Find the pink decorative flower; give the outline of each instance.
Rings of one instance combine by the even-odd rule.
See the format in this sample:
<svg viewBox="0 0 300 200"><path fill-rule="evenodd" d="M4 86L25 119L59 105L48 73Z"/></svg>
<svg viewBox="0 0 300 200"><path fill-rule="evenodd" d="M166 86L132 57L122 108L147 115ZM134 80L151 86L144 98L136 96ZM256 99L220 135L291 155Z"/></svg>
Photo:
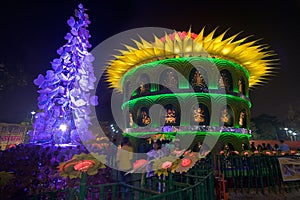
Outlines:
<svg viewBox="0 0 300 200"><path fill-rule="evenodd" d="M240 153L237 151L233 151L233 153L238 154Z"/></svg>
<svg viewBox="0 0 300 200"><path fill-rule="evenodd" d="M259 153L256 149L256 151L254 151L254 154L258 154Z"/></svg>
<svg viewBox="0 0 300 200"><path fill-rule="evenodd" d="M271 155L271 152L267 151L266 150L266 155Z"/></svg>
<svg viewBox="0 0 300 200"><path fill-rule="evenodd" d="M181 40L185 39L187 37L188 33L184 31L180 32L177 32L178 35ZM175 33L171 33L173 34L168 34L168 36L173 42L175 38ZM190 37L194 40L198 35L199 34L191 33ZM163 42L166 42L166 38L165 36L159 39Z"/></svg>
<svg viewBox="0 0 300 200"><path fill-rule="evenodd" d="M171 167L172 166L172 162L170 161L165 161L163 164L162 162L162 166L161 164L162 169L167 169Z"/></svg>
<svg viewBox="0 0 300 200"><path fill-rule="evenodd" d="M224 151L220 151L220 154L224 154Z"/></svg>
<svg viewBox="0 0 300 200"><path fill-rule="evenodd" d="M245 153L244 151L244 156L248 156L249 153L246 151Z"/></svg>
<svg viewBox="0 0 300 200"><path fill-rule="evenodd" d="M143 159L138 159L140 160L136 160L133 164L133 168L136 169L140 167L146 163L147 163L147 160Z"/></svg>

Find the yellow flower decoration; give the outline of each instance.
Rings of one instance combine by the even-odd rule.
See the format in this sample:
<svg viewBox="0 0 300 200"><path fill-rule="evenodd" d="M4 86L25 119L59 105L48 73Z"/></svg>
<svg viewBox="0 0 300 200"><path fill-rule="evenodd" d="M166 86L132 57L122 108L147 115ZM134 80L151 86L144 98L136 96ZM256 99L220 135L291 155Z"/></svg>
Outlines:
<svg viewBox="0 0 300 200"><path fill-rule="evenodd" d="M64 177L68 177L72 179L75 178L81 178L82 173L86 173L89 175L94 175L98 173L98 169L107 167L105 166L106 160L106 156L97 154L85 154L83 153L79 155L74 155L72 159L65 162L60 163L58 167L60 174Z"/></svg>

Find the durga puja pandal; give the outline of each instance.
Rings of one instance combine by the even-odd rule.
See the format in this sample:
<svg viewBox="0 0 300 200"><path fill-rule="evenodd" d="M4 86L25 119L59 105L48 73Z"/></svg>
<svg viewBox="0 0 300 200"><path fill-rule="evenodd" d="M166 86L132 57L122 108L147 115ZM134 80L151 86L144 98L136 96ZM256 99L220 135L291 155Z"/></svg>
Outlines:
<svg viewBox="0 0 300 200"><path fill-rule="evenodd" d="M122 55L117 55L109 64L107 72L108 81L111 87L116 89L124 94L123 113L126 123L126 134L132 136L132 140L137 140L134 144L139 144L145 140L140 138L151 137L155 139L194 137L193 140L185 141L190 149L200 143L210 143L205 141L206 135L213 144L208 145L211 150L229 143L233 145L235 149L241 150L243 144L249 144L249 139L251 135L250 126L250 113L251 103L249 97L249 90L265 83L276 68L276 62L271 58L275 55L263 45L257 45L255 41L251 41L248 37L239 39L239 34L224 38L226 32L216 36L215 30L204 36L204 27L198 35L190 31L175 31L160 38L154 36L153 41L147 41L141 37L139 41L134 40L137 46L125 46L128 50L121 50Z"/></svg>

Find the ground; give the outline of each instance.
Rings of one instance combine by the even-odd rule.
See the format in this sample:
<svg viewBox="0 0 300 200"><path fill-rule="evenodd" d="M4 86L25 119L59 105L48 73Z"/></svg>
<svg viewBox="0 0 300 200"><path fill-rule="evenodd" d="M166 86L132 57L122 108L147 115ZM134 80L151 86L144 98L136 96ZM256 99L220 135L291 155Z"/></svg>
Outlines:
<svg viewBox="0 0 300 200"><path fill-rule="evenodd" d="M249 194L245 192L243 194L241 193L235 193L235 192L230 190L229 193L229 200L269 200L299 200L300 198L300 191L294 191L287 193L288 192L277 194L273 193L269 193L267 192L264 194L258 193L257 195L255 191L250 191L250 193Z"/></svg>

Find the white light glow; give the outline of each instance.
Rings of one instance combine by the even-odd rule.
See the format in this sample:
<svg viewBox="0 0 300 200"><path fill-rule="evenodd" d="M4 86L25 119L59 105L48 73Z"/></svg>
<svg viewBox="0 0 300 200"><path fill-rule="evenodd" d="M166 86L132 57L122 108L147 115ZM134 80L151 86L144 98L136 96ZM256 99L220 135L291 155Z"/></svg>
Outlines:
<svg viewBox="0 0 300 200"><path fill-rule="evenodd" d="M67 125L65 124L61 124L59 127L60 130L64 132L67 130Z"/></svg>

